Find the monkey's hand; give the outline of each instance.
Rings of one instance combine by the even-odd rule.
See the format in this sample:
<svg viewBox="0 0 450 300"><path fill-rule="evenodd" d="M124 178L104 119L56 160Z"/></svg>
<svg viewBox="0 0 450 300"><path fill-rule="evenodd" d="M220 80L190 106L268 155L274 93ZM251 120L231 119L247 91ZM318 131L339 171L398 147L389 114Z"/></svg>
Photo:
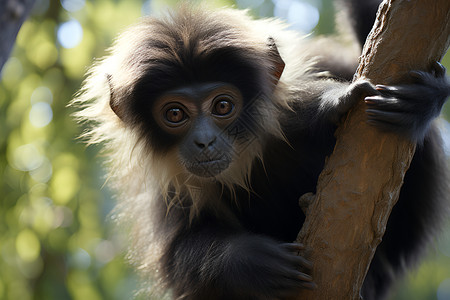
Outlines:
<svg viewBox="0 0 450 300"><path fill-rule="evenodd" d="M342 116L346 114L357 102L366 97L372 95L378 95L379 93L374 85L364 78L361 78L350 84L345 83L340 83L336 86L326 91L321 95L319 111L324 117L326 119L336 124L338 123Z"/></svg>
<svg viewBox="0 0 450 300"><path fill-rule="evenodd" d="M368 122L383 130L387 130L393 132L406 136L416 142L422 142L432 120L439 115L443 105L447 99L450 93L450 84L445 75L445 69L440 63L435 62L432 67L430 72L420 71L415 71L409 72L413 79L411 84L396 85L392 86L378 85L376 87L378 95L369 96L365 98L367 108Z"/></svg>
<svg viewBox="0 0 450 300"><path fill-rule="evenodd" d="M312 277L305 272L310 272L312 265L309 261L298 255L299 251L303 250L303 245L295 243L279 244L267 238L254 236L246 236L245 238L239 237L231 241L224 255L228 256L227 263L223 265L224 269L221 277L225 280L224 285L230 293L230 299L279 299L295 295L298 290L304 288L310 289L315 288Z"/></svg>

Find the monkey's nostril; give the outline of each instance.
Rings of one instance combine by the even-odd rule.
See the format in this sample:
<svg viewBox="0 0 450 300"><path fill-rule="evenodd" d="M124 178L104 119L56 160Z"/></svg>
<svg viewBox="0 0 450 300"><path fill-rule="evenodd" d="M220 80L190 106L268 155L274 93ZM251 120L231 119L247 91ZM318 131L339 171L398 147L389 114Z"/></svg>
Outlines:
<svg viewBox="0 0 450 300"><path fill-rule="evenodd" d="M200 149L204 149L208 147L213 146L217 138L216 136L213 137L205 141L195 140L194 142Z"/></svg>
<svg viewBox="0 0 450 300"><path fill-rule="evenodd" d="M195 143L200 149L204 149L205 148L205 144L203 143L202 143L195 141Z"/></svg>

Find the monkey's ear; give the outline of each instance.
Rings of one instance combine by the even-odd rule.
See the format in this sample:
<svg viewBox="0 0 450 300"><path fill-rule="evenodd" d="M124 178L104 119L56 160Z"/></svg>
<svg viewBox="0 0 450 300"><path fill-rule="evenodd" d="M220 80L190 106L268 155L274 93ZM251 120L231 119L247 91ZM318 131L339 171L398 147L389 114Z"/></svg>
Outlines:
<svg viewBox="0 0 450 300"><path fill-rule="evenodd" d="M106 78L109 86L110 94L110 99L109 103L110 107L117 116L122 120L123 120L123 110L115 98L114 89L112 83L112 75L110 74L106 74Z"/></svg>
<svg viewBox="0 0 450 300"><path fill-rule="evenodd" d="M269 54L270 58L273 63L272 69L271 71L274 85L277 85L284 69L285 68L285 64L278 51L277 47L273 38L269 36L267 43L267 44L269 48Z"/></svg>

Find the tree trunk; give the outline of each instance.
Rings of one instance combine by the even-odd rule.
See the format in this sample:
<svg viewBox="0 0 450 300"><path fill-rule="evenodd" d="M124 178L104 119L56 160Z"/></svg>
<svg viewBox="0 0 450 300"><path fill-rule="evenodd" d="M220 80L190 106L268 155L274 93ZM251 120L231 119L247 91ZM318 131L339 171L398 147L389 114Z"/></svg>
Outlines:
<svg viewBox="0 0 450 300"><path fill-rule="evenodd" d="M309 250L306 255L314 264L313 277L319 288L313 291L302 291L297 299L359 299L361 287L375 251L383 236L389 215L398 198L404 175L408 168L416 147L403 138L394 134L382 133L366 123L365 106L364 101L360 101L337 131L337 141L334 152L327 161L318 183L316 196L308 208L306 221L297 239L305 244ZM440 61L450 44L450 0L385 0L380 6L375 24L364 47L356 77L364 77L377 84L390 84L407 81L409 70L428 70L432 61Z"/></svg>
<svg viewBox="0 0 450 300"><path fill-rule="evenodd" d="M0 71L8 58L15 41L16 37L21 26L27 17L31 10L35 1L36 0L0 0Z"/></svg>

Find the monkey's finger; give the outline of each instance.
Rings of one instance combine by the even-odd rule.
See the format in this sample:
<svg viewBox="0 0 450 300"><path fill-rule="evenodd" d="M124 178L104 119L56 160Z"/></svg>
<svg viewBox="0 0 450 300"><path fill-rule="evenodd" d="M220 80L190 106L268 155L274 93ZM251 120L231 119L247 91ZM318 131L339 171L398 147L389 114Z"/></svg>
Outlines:
<svg viewBox="0 0 450 300"><path fill-rule="evenodd" d="M312 276L308 275L308 274L297 271L296 271L292 274L294 275L293 278L299 279L299 280L307 282L312 282L313 280Z"/></svg>
<svg viewBox="0 0 450 300"><path fill-rule="evenodd" d="M298 267L302 267L308 270L311 270L313 267L313 263L301 256L295 255L291 255L291 256L289 259L289 260L294 266Z"/></svg>
<svg viewBox="0 0 450 300"><path fill-rule="evenodd" d="M383 111L374 109L367 109L366 112L370 121L386 122L395 125L408 125L412 122L410 122L414 117L410 114L402 112Z"/></svg>
<svg viewBox="0 0 450 300"><path fill-rule="evenodd" d="M378 110L389 111L404 112L413 111L414 107L413 103L399 99L395 97L373 96L364 98L366 104L369 108Z"/></svg>
<svg viewBox="0 0 450 300"><path fill-rule="evenodd" d="M411 84L413 85L399 85L393 86L381 85L377 85L376 87L378 91L379 91L381 95L389 97L393 97L405 99L414 99L415 95L414 92L416 92L415 87L417 88L417 85Z"/></svg>
<svg viewBox="0 0 450 300"><path fill-rule="evenodd" d="M384 103L385 104L396 104L398 101L398 99L394 97L387 97L380 95L376 95L378 96L371 96L367 97L364 99L367 104L370 105L379 105Z"/></svg>
<svg viewBox="0 0 450 300"><path fill-rule="evenodd" d="M438 61L434 61L432 64L432 68L433 72L436 77L444 77L446 72L446 68L439 62Z"/></svg>
<svg viewBox="0 0 450 300"><path fill-rule="evenodd" d="M313 282L313 278L309 275L298 271L294 271L290 273L288 277L291 281L292 280L298 284L303 287L306 286L312 287L316 284ZM300 279L300 283L299 281Z"/></svg>
<svg viewBox="0 0 450 300"><path fill-rule="evenodd" d="M317 289L317 284L313 282L302 282L301 286L306 289L312 290Z"/></svg>
<svg viewBox="0 0 450 300"><path fill-rule="evenodd" d="M382 121L372 118L368 118L367 121L369 124L377 127L383 129L393 129L401 126L393 122L386 121Z"/></svg>
<svg viewBox="0 0 450 300"><path fill-rule="evenodd" d="M427 72L414 70L409 72L410 76L413 78L414 82L419 83L419 84L426 83L430 77L434 77L432 76L434 75Z"/></svg>
<svg viewBox="0 0 450 300"><path fill-rule="evenodd" d="M371 119L383 121L383 120L388 121L390 121L402 118L403 113L387 111L377 110L379 109L374 109L368 108L370 109L366 109L366 113L369 117Z"/></svg>
<svg viewBox="0 0 450 300"><path fill-rule="evenodd" d="M289 251L297 251L304 250L305 248L305 246L301 243L284 243L280 246Z"/></svg>
<svg viewBox="0 0 450 300"><path fill-rule="evenodd" d="M381 85L377 85L376 88L379 93L383 96L389 97L393 97L405 99L409 99L414 97L415 95L411 91L415 89L411 88L415 85L401 85L393 86Z"/></svg>
<svg viewBox="0 0 450 300"><path fill-rule="evenodd" d="M399 90L399 88L395 86L391 86L379 84L377 85L376 86L376 90L379 91L388 91L395 92Z"/></svg>

